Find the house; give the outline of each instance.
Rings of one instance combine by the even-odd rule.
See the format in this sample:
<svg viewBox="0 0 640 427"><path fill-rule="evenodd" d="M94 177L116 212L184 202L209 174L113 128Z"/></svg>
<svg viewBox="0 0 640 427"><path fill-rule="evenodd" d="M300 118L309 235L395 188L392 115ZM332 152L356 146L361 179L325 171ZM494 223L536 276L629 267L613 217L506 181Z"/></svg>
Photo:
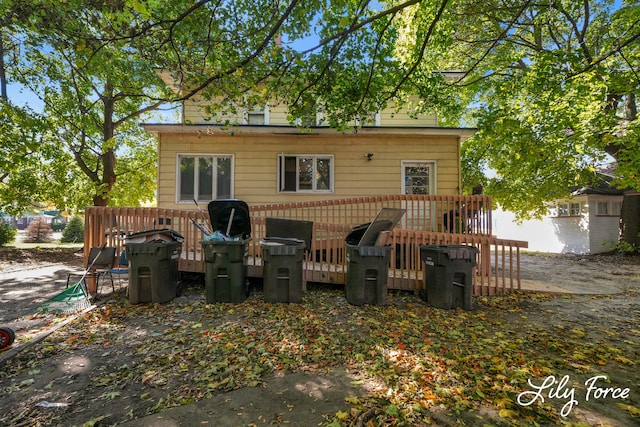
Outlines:
<svg viewBox="0 0 640 427"><path fill-rule="evenodd" d="M13 217L0 211L0 223L3 223L9 225L13 225Z"/></svg>
<svg viewBox="0 0 640 427"><path fill-rule="evenodd" d="M239 199L249 204L251 216L251 237L247 252L248 276L263 276L261 238L266 235L266 217L313 221L313 238L304 263L305 280L327 283L344 283L346 275L345 237L353 227L371 221L382 208L402 208L405 214L386 242L392 247L387 287L418 291L424 282L419 247L423 244L464 244L479 247L477 274L473 293L486 295L506 292L519 287L518 252L527 243L497 239L491 232L491 198L483 195L461 195L460 147L464 140L474 135L475 129L439 127L437 115L414 115L391 104L382 111L374 112L365 118L354 118L351 128L346 133L326 126L320 112L310 116L303 127L289 124L286 104L274 101L262 106L238 107L235 112L213 116L206 113L211 103L200 98L183 102L181 123L143 124L145 129L158 138L157 207L90 207L85 210L85 263L88 259L88 249L105 243L121 248L123 236L167 225L185 237L178 263L180 271L205 272L205 262L201 245L202 235L194 224L209 219L204 207L211 200L231 198ZM455 216L455 231L445 232L443 218L455 210L461 214ZM459 207L473 203L483 207L472 216ZM120 233L112 232L115 223Z"/></svg>
<svg viewBox="0 0 640 427"><path fill-rule="evenodd" d="M302 202L352 197L397 194L429 194L456 195L461 193L460 144L476 132L472 128L440 128L435 114L410 118L407 110L396 112L392 102L385 110L373 113L365 120L355 120L353 129L344 133L323 125L322 113L312 116L304 129L288 123L286 104L277 102L250 108L238 108L236 113L211 117L205 113L208 103L199 98L184 102L181 124L145 124L144 129L157 136L159 149L157 203L159 208L196 209L194 199L200 204L218 198L238 198L251 205L279 202Z"/></svg>
<svg viewBox="0 0 640 427"><path fill-rule="evenodd" d="M50 211L41 211L34 213L26 213L22 216L10 217L5 217L4 221L13 226L19 230L25 230L31 222L38 220L50 225L54 231L61 231L66 224L67 218L60 215L60 212L56 210Z"/></svg>
<svg viewBox="0 0 640 427"><path fill-rule="evenodd" d="M529 250L534 251L554 253L593 254L611 251L613 245L619 241L620 231L620 217L624 191L611 186L612 175L600 173L595 184L572 189L572 198L555 201L549 205L548 214L540 220L527 220L520 224L516 223L514 214L500 210L493 210L493 232L500 237L525 240L529 242Z"/></svg>

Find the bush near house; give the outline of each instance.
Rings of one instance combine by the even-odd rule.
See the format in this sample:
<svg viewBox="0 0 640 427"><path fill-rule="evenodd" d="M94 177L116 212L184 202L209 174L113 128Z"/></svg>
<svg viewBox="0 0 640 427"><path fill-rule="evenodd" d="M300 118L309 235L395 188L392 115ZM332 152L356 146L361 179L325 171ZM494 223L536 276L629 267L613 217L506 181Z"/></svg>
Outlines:
<svg viewBox="0 0 640 427"><path fill-rule="evenodd" d="M78 217L72 217L64 229L62 233L61 243L73 243L82 242L84 238L84 225L82 220Z"/></svg>
<svg viewBox="0 0 640 427"><path fill-rule="evenodd" d="M620 240L617 244L615 248L618 252L623 254L626 255L631 255L636 253L640 253L640 245L637 245L633 243L625 241L626 240ZM640 232L639 234L639 239L640 237Z"/></svg>
<svg viewBox="0 0 640 427"><path fill-rule="evenodd" d="M30 223L26 230L24 241L30 243L44 243L51 242L53 233L50 225L40 220L35 220Z"/></svg>
<svg viewBox="0 0 640 427"><path fill-rule="evenodd" d="M17 229L3 222L0 222L0 246L3 246L9 243L13 242L17 234Z"/></svg>
<svg viewBox="0 0 640 427"><path fill-rule="evenodd" d="M55 232L60 232L64 230L66 225L65 223L59 222L54 222L52 225L52 230Z"/></svg>

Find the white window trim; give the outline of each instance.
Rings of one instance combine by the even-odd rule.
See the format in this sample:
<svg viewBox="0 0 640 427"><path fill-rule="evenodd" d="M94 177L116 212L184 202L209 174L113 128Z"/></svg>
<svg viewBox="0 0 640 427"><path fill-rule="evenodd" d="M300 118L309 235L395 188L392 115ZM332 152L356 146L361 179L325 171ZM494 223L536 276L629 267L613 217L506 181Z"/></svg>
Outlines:
<svg viewBox="0 0 640 427"><path fill-rule="evenodd" d="M609 217L621 217L621 207L622 201L604 200L595 200L596 212L596 216ZM602 213L600 209L600 205L601 203L606 205L607 209L607 213Z"/></svg>
<svg viewBox="0 0 640 427"><path fill-rule="evenodd" d="M551 207L549 214L550 217L559 218L574 218L578 217L583 216L584 210L584 206L583 202L570 202L568 201L566 202L557 203ZM573 214L573 205L579 205L577 214ZM562 215L562 206L566 207L566 213Z"/></svg>
<svg viewBox="0 0 640 427"><path fill-rule="evenodd" d="M315 118L316 126L328 126L325 119L324 115L322 111L318 111ZM381 112L379 111L374 114L374 123L367 126L381 127ZM353 122L355 127L360 127L360 121L359 117L355 117ZM296 119L294 123L298 126L302 123L300 119Z"/></svg>
<svg viewBox="0 0 640 427"><path fill-rule="evenodd" d="M268 103L261 108L256 108L252 109L244 108L243 111L243 122L244 126L249 124L249 113L262 113L264 116L264 125L270 125L270 105Z"/></svg>
<svg viewBox="0 0 640 427"><path fill-rule="evenodd" d="M405 168L408 166L427 164L430 166L432 172L430 177L429 186L429 194L433 195L437 194L437 160L401 160L401 175L400 190L400 194L405 194L405 179L406 181Z"/></svg>
<svg viewBox="0 0 640 427"><path fill-rule="evenodd" d="M333 194L335 190L335 178L334 174L335 164L335 156L332 154L305 154L281 153L277 155L277 194ZM299 176L296 168L296 191L288 191L282 190L283 180L284 180L282 167L283 159L287 157L296 157L296 166L299 158L303 157L306 158L314 158L314 169L315 167L317 158L330 158L330 190L299 190Z"/></svg>
<svg viewBox="0 0 640 427"><path fill-rule="evenodd" d="M222 158L229 157L231 160L231 170L230 193L230 198L234 198L235 178L235 157L233 154L217 153L198 153L180 152L176 154L175 175L175 204L194 204L193 200L188 201L184 200L180 200L180 161L181 157L209 157ZM196 175L195 180L199 179Z"/></svg>
<svg viewBox="0 0 640 427"><path fill-rule="evenodd" d="M570 210L570 206L568 202L566 203L558 203L556 207L557 213L556 211L556 216L559 217L569 217ZM560 207L564 207L563 206L567 207L565 208L566 214L562 214L563 209Z"/></svg>
<svg viewBox="0 0 640 427"><path fill-rule="evenodd" d="M322 108L318 102L316 105L315 120L315 124L313 125L319 127L324 126L329 126L327 125L329 124L325 123L325 119ZM303 120L302 118L296 118L293 122L294 126L298 126L298 127L302 126Z"/></svg>
<svg viewBox="0 0 640 427"><path fill-rule="evenodd" d="M324 122L324 117L321 112L316 112L315 117L315 122L314 126L327 126ZM295 118L293 122L294 126L298 126L298 127L302 126L303 120L302 118Z"/></svg>
<svg viewBox="0 0 640 427"><path fill-rule="evenodd" d="M374 116L374 122L373 126L378 127L381 125L381 115L380 111L377 111ZM358 115L354 120L354 122L355 126L360 127L360 118Z"/></svg>
<svg viewBox="0 0 640 427"><path fill-rule="evenodd" d="M609 203L606 201L598 201L596 202L596 206L597 212L595 213L599 216L609 216ZM607 212L602 212L601 206L603 206L603 204Z"/></svg>
<svg viewBox="0 0 640 427"><path fill-rule="evenodd" d="M570 203L569 204L569 216L581 216L582 214L582 203L578 202L572 202ZM573 209L575 205L578 205L578 213L576 214L573 213Z"/></svg>
<svg viewBox="0 0 640 427"><path fill-rule="evenodd" d="M622 201L611 201L610 204L611 209L610 210L612 216L621 216L622 212Z"/></svg>

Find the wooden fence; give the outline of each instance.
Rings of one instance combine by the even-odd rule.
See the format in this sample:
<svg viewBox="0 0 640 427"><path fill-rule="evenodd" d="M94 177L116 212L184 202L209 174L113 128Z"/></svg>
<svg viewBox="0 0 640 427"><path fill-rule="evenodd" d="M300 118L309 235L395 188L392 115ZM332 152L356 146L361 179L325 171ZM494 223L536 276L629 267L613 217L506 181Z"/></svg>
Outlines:
<svg viewBox="0 0 640 427"><path fill-rule="evenodd" d="M398 225L390 234L388 242L392 247L387 287L418 292L423 286L423 269L419 248L421 244L464 244L476 246L479 251L477 274L474 278L474 295L487 295L507 292L520 288L519 262L521 249L527 246L526 242L499 239L491 235L491 199L486 196L463 196L395 195L285 204L255 205L250 207L252 237L248 244L248 276L262 277L262 252L260 241L265 235L265 221L267 217L313 221L313 238L310 250L304 264L304 273L306 281L345 284L347 264L344 239L354 226L372 221L381 208L402 208L407 212ZM201 242L204 236L191 222L209 224L209 213L199 210L181 210L156 208L109 207L88 207L85 212L85 261L91 247L99 246L104 242L121 250L126 236L137 232L170 227L185 237L178 269L187 272L204 272L205 262L201 248ZM444 232L444 223L450 218L454 221L455 233ZM455 206L470 206L471 202L481 207L476 213Z"/></svg>

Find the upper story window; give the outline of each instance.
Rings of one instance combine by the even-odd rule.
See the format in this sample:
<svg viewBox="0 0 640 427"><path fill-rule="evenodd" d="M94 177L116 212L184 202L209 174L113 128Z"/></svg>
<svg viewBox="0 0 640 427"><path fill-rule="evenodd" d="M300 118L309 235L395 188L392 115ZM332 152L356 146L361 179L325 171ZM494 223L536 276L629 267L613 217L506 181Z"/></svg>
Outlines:
<svg viewBox="0 0 640 427"><path fill-rule="evenodd" d="M355 126L381 126L381 116L380 112L374 112L376 113L371 113L365 116L358 116L355 120Z"/></svg>
<svg viewBox="0 0 640 427"><path fill-rule="evenodd" d="M265 105L267 106L261 107L255 106L245 109L244 114L244 124L251 125L269 125L269 105Z"/></svg>
<svg viewBox="0 0 640 427"><path fill-rule="evenodd" d="M323 108L321 104L313 104L311 107L307 108L304 115L296 119L294 123L297 126L309 127L320 126L328 126L328 121L323 112ZM359 115L354 118L353 124L358 127L367 126L381 126L381 114L379 111L365 115Z"/></svg>
<svg viewBox="0 0 640 427"><path fill-rule="evenodd" d="M177 202L187 202L191 203L195 200L199 202L208 202L217 199L232 198L232 155L178 155L177 197Z"/></svg>
<svg viewBox="0 0 640 427"><path fill-rule="evenodd" d="M283 155L278 155L278 160L279 164L278 169L278 186L279 192L324 193L329 193L333 192L333 156L329 155Z"/></svg>
<svg viewBox="0 0 640 427"><path fill-rule="evenodd" d="M322 106L318 103L314 102L309 104L303 109L301 117L296 118L294 122L295 126L305 127L309 127L322 126L326 125L323 115L322 110Z"/></svg>

